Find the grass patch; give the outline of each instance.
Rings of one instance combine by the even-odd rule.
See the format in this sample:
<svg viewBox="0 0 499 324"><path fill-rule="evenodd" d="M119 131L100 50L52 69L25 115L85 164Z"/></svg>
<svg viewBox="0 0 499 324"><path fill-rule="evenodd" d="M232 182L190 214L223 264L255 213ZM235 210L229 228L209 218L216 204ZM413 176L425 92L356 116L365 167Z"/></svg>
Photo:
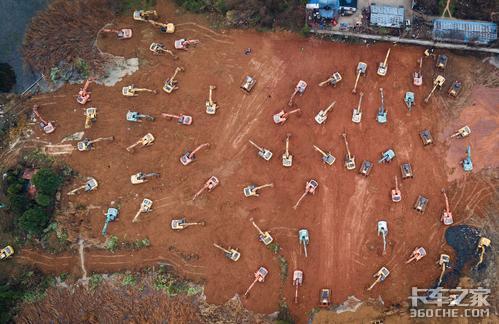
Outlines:
<svg viewBox="0 0 499 324"><path fill-rule="evenodd" d="M278 324L294 324L295 322L289 310L289 308L287 304L285 299L281 297L281 299L279 303L278 313L276 321L273 323Z"/></svg>
<svg viewBox="0 0 499 324"><path fill-rule="evenodd" d="M135 286L137 282L137 278L135 276L131 274L126 274L122 281L122 285L125 286Z"/></svg>
<svg viewBox="0 0 499 324"><path fill-rule="evenodd" d="M94 290L99 287L101 283L102 283L104 279L102 275L98 274L93 274L89 279L89 288L92 290Z"/></svg>
<svg viewBox="0 0 499 324"><path fill-rule="evenodd" d="M119 241L118 237L113 235L106 240L106 241L105 245L106 249L113 253L118 249Z"/></svg>
<svg viewBox="0 0 499 324"><path fill-rule="evenodd" d="M279 255L278 258L279 258L279 262L280 274L281 282L283 282L287 279L288 275L288 263L286 259L281 255Z"/></svg>
<svg viewBox="0 0 499 324"><path fill-rule="evenodd" d="M272 244L267 245L267 248L275 254L278 254L280 251L280 245L278 243L274 242L270 243Z"/></svg>

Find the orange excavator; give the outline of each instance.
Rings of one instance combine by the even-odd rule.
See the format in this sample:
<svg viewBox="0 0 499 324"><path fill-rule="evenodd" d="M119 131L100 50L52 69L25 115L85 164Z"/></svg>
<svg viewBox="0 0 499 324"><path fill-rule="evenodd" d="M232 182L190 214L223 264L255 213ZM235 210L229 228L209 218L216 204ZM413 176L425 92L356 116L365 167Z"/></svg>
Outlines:
<svg viewBox="0 0 499 324"><path fill-rule="evenodd" d="M44 120L38 111L39 106L38 105L34 105L33 108L33 112L35 115L39 120L39 125L45 134L49 134L54 132L55 131L55 127L52 122L48 121L48 122Z"/></svg>
<svg viewBox="0 0 499 324"><path fill-rule="evenodd" d="M127 28L119 29L111 29L105 28L101 30L101 32L106 33L114 33L118 36L117 37L119 40L128 39L132 38L132 29Z"/></svg>
<svg viewBox="0 0 499 324"><path fill-rule="evenodd" d="M180 40L175 40L174 45L175 49L180 50L187 50L190 45L196 45L201 42L199 40L191 39L178 39Z"/></svg>
<svg viewBox="0 0 499 324"><path fill-rule="evenodd" d="M90 78L86 80L86 81L83 88L81 88L76 99L76 100L78 103L83 105L90 101L91 92L87 90L91 82L94 81L92 78Z"/></svg>
<svg viewBox="0 0 499 324"><path fill-rule="evenodd" d="M318 186L318 182L316 180L312 179L306 183L306 187L304 192L301 196L297 202L293 207L293 209L297 209L303 198L308 194L315 194L315 192Z"/></svg>
<svg viewBox="0 0 499 324"><path fill-rule="evenodd" d="M445 198L446 207L443 211L442 213L441 220L442 221L444 225L452 225L453 223L453 218L452 214L450 210L448 198L444 189L442 189L442 192Z"/></svg>
<svg viewBox="0 0 499 324"><path fill-rule="evenodd" d="M300 108L285 112L286 111L282 110L279 112L273 115L273 120L275 124L280 125L284 124L288 117L293 114L296 113L298 113L298 117L300 115L301 111L301 109L298 109Z"/></svg>
<svg viewBox="0 0 499 324"><path fill-rule="evenodd" d="M265 280L265 279L269 272L268 271L265 267L261 266L255 273L255 278L251 285L249 287L244 294L244 295L246 298L250 291L257 282L259 282L263 283Z"/></svg>
<svg viewBox="0 0 499 324"><path fill-rule="evenodd" d="M218 178L214 176L211 176L202 188L194 195L192 200L194 201L204 190L208 190L206 191L211 192L217 185L218 187L219 182Z"/></svg>

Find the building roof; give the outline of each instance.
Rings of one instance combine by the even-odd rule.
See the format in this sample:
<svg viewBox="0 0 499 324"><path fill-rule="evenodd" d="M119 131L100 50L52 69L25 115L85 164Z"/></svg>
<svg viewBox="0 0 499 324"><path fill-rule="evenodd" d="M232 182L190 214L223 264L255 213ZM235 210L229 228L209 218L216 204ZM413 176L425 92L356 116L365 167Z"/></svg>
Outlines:
<svg viewBox="0 0 499 324"><path fill-rule="evenodd" d="M434 40L463 43L488 44L496 40L497 38L497 24L490 22L470 21L451 19L445 19L441 18L433 20L433 29L432 36Z"/></svg>
<svg viewBox="0 0 499 324"><path fill-rule="evenodd" d="M339 3L340 7L357 8L357 0L339 0Z"/></svg>
<svg viewBox="0 0 499 324"><path fill-rule="evenodd" d="M373 5L370 6L371 15L370 13L370 24L381 27L385 27L400 28L404 26L404 7L387 6Z"/></svg>
<svg viewBox="0 0 499 324"><path fill-rule="evenodd" d="M336 18L339 14L339 0L309 0L308 4L318 4L319 6L319 12L322 18L331 19Z"/></svg>

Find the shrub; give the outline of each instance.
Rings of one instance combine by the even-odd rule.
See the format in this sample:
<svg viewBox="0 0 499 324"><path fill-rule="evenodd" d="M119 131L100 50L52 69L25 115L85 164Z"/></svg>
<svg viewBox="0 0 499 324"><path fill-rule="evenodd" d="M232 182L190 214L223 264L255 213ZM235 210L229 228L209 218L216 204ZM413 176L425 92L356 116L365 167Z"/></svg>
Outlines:
<svg viewBox="0 0 499 324"><path fill-rule="evenodd" d="M26 210L19 219L19 227L27 233L39 236L43 231L43 230L48 224L49 220L49 216L46 211L41 208L37 206L36 207Z"/></svg>
<svg viewBox="0 0 499 324"><path fill-rule="evenodd" d="M106 249L114 253L118 248L119 241L117 236L111 235L106 241Z"/></svg>
<svg viewBox="0 0 499 324"><path fill-rule="evenodd" d="M25 195L21 194L17 194L13 195L8 195L11 210L18 216L22 215L29 207L30 206L30 202L28 198Z"/></svg>
<svg viewBox="0 0 499 324"><path fill-rule="evenodd" d="M137 282L137 281L136 277L131 274L126 274L122 281L122 285L125 286L135 286Z"/></svg>
<svg viewBox="0 0 499 324"><path fill-rule="evenodd" d="M52 202L52 197L41 193L37 194L37 195L35 200L37 204L43 207L48 207Z"/></svg>
<svg viewBox="0 0 499 324"><path fill-rule="evenodd" d="M104 279L102 275L98 274L93 274L89 279L89 287L91 290L95 290L103 281Z"/></svg>
<svg viewBox="0 0 499 324"><path fill-rule="evenodd" d="M32 181L35 186L40 193L48 195L54 195L57 191L62 182L62 179L54 170L46 168L41 169L33 176Z"/></svg>

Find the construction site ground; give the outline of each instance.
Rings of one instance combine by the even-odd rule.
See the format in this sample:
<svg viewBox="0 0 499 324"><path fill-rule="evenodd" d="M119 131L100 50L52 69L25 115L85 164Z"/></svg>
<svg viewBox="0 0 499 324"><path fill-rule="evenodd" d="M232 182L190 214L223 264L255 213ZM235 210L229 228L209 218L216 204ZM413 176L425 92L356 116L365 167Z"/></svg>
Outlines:
<svg viewBox="0 0 499 324"><path fill-rule="evenodd" d="M284 32L265 33L236 30L212 30L202 17L181 13L169 4L162 3L156 8L161 15L176 23L175 35L161 34L149 24L136 22L126 16L114 24L118 27L133 27L132 40L119 41L111 34L99 37L97 44L101 50L114 55L140 59L140 69L111 88L91 83L92 102L84 107L98 107L97 121L84 135L89 138L115 136L114 142L96 142L94 151L59 156L82 176L64 189L62 207L87 207L85 212L57 215L60 221L86 244L84 264L88 272L109 272L136 269L162 262L172 264L181 275L204 282L208 303L222 304L236 294L242 294L252 281L257 268L264 265L270 272L264 283L257 285L243 302L248 309L260 313L271 313L277 310L281 285L293 315L302 322L310 310L317 306L320 288L331 288L333 303L340 304L351 294L362 300L381 296L386 306L407 301L412 286L429 287L440 274L435 263L441 253L453 254L444 239L445 228L440 221L441 210L445 205L441 191L454 180L463 185L467 179L458 162L464 158L467 140L447 140L451 132L468 122L477 135L471 137L475 171L497 166L497 112L493 106L499 101L497 91L482 87L471 96L473 86L488 67L478 59L450 54L446 85L425 105L422 100L430 90L432 78L436 75L432 58L426 58L423 65L424 85L419 88L412 85L412 73L417 70L424 48L386 44L366 45L335 43ZM33 98L31 104L38 103L43 116L56 122L57 131L49 136L36 132L38 138L57 144L63 137L84 129L83 107L74 100L81 85L66 85L58 91ZM82 274L78 253L53 256L24 249L16 258L19 262L32 263L51 273L69 272ZM118 220L110 224L108 234L127 242L149 237L151 246L142 250L109 252L92 248L106 241L101 233L106 211L113 201L121 209ZM273 125L272 114L287 108L288 99L300 79L309 84L304 95L296 98L296 106L302 109L301 117L294 115L282 126ZM256 231L250 223L251 217L263 229L271 232L289 266L288 276L282 285L279 258L258 241ZM151 42L163 42L172 50L174 39L197 38L202 43L184 52L177 52L178 61L167 56L154 56L148 49ZM360 79L358 90L364 93L362 124L351 123L352 109L358 104L358 96L351 93L355 78L355 67L360 60L368 64L367 76ZM348 133L349 145L359 167L364 159L376 162L368 178L344 168L345 147L341 135L344 130ZM469 206L462 189L448 193L456 224L465 222ZM96 191L68 197L65 192L81 184L87 176L95 177L100 185ZM208 141L211 148L199 152L193 165L182 166L179 161L180 154ZM183 217L195 222L205 220L206 225L175 232L170 229L170 220ZM186 69L177 76L180 89L171 94L162 92L163 81L172 75L176 65ZM214 242L238 248L242 255L238 262L231 262L212 246ZM136 186L130 184L130 175L140 171L161 173L161 178ZM183 126L160 117L162 112L189 114L195 119L191 126ZM121 88L129 84L157 90L158 94L142 93L136 98L122 97ZM202 194L194 203L191 198L211 175L219 177L220 185L212 192ZM391 270L390 278L369 292L365 290L373 280L372 275L384 265ZM293 304L294 289L290 279L295 268L304 271L304 283L299 292L299 304ZM318 193L306 197L296 211L292 207L311 178L319 182ZM260 197L245 198L242 191L246 185L274 182L274 188L262 189ZM377 220L387 220L389 225L387 254L382 256L382 239L376 235ZM221 108L214 117L204 113L209 85L216 85L213 98ZM128 110L154 115L158 118L154 122L130 123L124 119ZM151 133L157 138L153 145L128 153L126 148L147 133ZM287 133L291 133L290 151L294 158L293 168L286 169L280 164ZM380 102L379 87L384 89L388 123L380 126L375 119ZM459 77L464 83L463 95L455 101L445 94L450 83ZM141 215L138 223L131 222L143 198L154 200L153 212ZM317 125L313 117L335 99L336 105L324 126ZM310 231L310 242L307 259L299 246L297 233L302 227ZM344 79L336 88L316 86L334 71L339 71ZM270 162L263 161L249 143L250 139L272 151L275 155ZM404 264L414 248L423 245L429 254L418 263ZM475 185L473 202L477 203L497 185L483 182L483 186ZM333 153L337 160L333 166L324 165L313 144ZM376 69L390 46L389 71L385 78L376 75ZM247 74L258 80L251 94L244 94L238 86ZM411 209L419 194L429 198L428 208L423 215ZM400 165L410 161L415 174L414 178L400 181ZM380 154L388 148L395 149L396 157L391 164L377 164ZM390 201L395 176L399 177L402 200L398 205ZM436 144L424 147L419 135L423 129L431 129ZM414 91L417 104L409 113L403 100L406 91ZM480 109L494 118L485 120L476 112ZM246 48L253 49L250 55L243 54ZM482 108L463 109L474 104Z"/></svg>

